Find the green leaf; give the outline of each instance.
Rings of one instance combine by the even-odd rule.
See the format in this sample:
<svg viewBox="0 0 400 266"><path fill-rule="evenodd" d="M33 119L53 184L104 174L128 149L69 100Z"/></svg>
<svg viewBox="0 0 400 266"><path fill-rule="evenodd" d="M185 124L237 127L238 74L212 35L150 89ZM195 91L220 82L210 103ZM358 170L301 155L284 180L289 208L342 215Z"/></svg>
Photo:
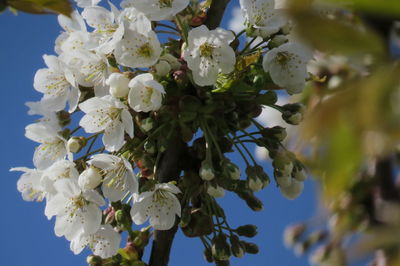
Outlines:
<svg viewBox="0 0 400 266"><path fill-rule="evenodd" d="M8 0L7 3L9 6L18 10L29 13L38 14L57 13L62 14L68 16L73 12L71 3L67 0Z"/></svg>
<svg viewBox="0 0 400 266"><path fill-rule="evenodd" d="M340 0L319 0L319 1L336 4L342 5L346 7L349 7L356 10L364 11L370 13L379 14L383 14L396 16L400 16L400 1L396 0Z"/></svg>
<svg viewBox="0 0 400 266"><path fill-rule="evenodd" d="M305 41L315 48L322 51L332 53L338 53L348 55L361 55L370 54L374 55L378 58L383 58L386 54L386 48L381 38L376 34L371 31L363 30L356 26L347 24L341 21L326 18L319 15L315 12L311 10L305 10L299 11L297 10L292 12L299 34L302 38Z"/></svg>

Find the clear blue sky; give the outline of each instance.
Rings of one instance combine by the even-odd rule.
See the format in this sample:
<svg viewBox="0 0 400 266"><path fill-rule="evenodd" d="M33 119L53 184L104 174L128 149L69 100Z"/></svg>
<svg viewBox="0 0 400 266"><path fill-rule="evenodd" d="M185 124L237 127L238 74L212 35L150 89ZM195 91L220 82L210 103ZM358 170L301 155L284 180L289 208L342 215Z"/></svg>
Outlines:
<svg viewBox="0 0 400 266"><path fill-rule="evenodd" d="M87 253L76 256L69 250L69 243L65 239L56 237L53 232L54 220L48 221L43 213L45 203L36 203L24 202L16 188L16 182L20 174L7 172L10 167L23 166L32 167L32 157L36 144L24 137L24 127L28 124L33 122L34 118L27 115L27 108L23 105L27 101L37 100L41 97L33 88L33 78L37 69L44 67L42 54L53 54L54 41L61 30L57 23L56 16L51 15L41 16L26 15L21 13L16 17L8 11L0 15L0 31L1 35L0 50L0 76L2 96L2 102L0 106L1 136L1 180L6 182L1 185L0 199L3 204L1 208L0 228L1 232L0 253L0 266L75 266L86 265L85 260ZM294 222L307 220L313 216L316 208L316 197L314 193L315 185L307 180L304 193L295 201L289 201L283 198L274 184L258 194L264 203L264 210L256 214L248 209L244 202L228 194L221 202L225 208L232 226L237 226L249 223L255 223L259 228L259 235L253 239L260 247L260 253L256 255L247 255L241 259L232 259L232 265L275 266L303 266L308 265L307 258L298 258L294 256L292 251L285 248L282 242L282 233L286 225ZM199 239L189 239L178 233L172 252L170 266L177 266L195 266L208 265L202 257L202 247ZM225 24L235 2L235 0L226 13ZM264 162L264 167L269 164Z"/></svg>

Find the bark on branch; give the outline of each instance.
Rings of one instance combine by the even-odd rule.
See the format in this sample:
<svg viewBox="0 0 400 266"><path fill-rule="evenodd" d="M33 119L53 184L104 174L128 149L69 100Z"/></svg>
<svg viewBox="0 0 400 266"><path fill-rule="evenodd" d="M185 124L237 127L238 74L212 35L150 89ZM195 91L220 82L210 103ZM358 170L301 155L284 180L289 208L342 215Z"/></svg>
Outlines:
<svg viewBox="0 0 400 266"><path fill-rule="evenodd" d="M182 168L180 165L180 161L186 149L186 144L181 140L181 136L177 135L169 144L167 149L162 156L157 172L156 176L157 180L161 183L166 183L171 181L178 180ZM168 264L170 252L173 240L178 227L176 222L174 227L169 230L162 231L156 230L154 232L154 236L152 248L150 257L149 266L167 266Z"/></svg>
<svg viewBox="0 0 400 266"><path fill-rule="evenodd" d="M217 28L220 24L227 6L230 1L231 0L213 0L209 10L208 10L207 14L207 18L205 22L205 25L211 30Z"/></svg>

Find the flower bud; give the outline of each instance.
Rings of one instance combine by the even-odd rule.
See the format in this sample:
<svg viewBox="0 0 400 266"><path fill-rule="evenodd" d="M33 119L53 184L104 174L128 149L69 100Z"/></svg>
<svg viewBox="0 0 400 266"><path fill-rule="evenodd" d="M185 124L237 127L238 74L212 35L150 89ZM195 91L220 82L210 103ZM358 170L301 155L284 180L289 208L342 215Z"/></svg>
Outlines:
<svg viewBox="0 0 400 266"><path fill-rule="evenodd" d="M108 78L105 83L110 86L109 93L113 96L117 98L123 98L127 96L129 92L129 88L128 85L130 81L124 74L118 73L112 73Z"/></svg>
<svg viewBox="0 0 400 266"><path fill-rule="evenodd" d="M277 183L279 187L284 188L289 187L292 183L292 177L290 176L281 176L276 170L275 172L275 177L276 183Z"/></svg>
<svg viewBox="0 0 400 266"><path fill-rule="evenodd" d="M239 180L240 178L240 168L236 165L229 161L224 161L223 160L222 165L224 176L233 180Z"/></svg>
<svg viewBox="0 0 400 266"><path fill-rule="evenodd" d="M87 262L89 266L101 266L102 264L102 258L100 256L90 255L89 255L86 260L86 262Z"/></svg>
<svg viewBox="0 0 400 266"><path fill-rule="evenodd" d="M277 154L273 161L273 167L275 168L275 172L280 176L291 176L293 170L293 166L294 167L292 162L288 155L284 152Z"/></svg>
<svg viewBox="0 0 400 266"><path fill-rule="evenodd" d="M224 234L220 234L214 238L213 241L212 250L212 254L215 259L216 260L221 261L225 261L230 259L231 253L230 247L227 242L226 240L226 236Z"/></svg>
<svg viewBox="0 0 400 266"><path fill-rule="evenodd" d="M235 230L238 235L247 237L251 238L257 235L257 226L249 224L250 225L246 225L240 226Z"/></svg>
<svg viewBox="0 0 400 266"><path fill-rule="evenodd" d="M228 266L230 265L230 261L228 260L215 260L215 265L218 266Z"/></svg>
<svg viewBox="0 0 400 266"><path fill-rule="evenodd" d="M248 187L254 192L258 192L259 191L269 184L269 178L267 174L266 174L261 166L257 165L253 166L248 166L246 169Z"/></svg>
<svg viewBox="0 0 400 266"><path fill-rule="evenodd" d="M167 61L163 60L160 60L154 67L157 75L160 76L166 76L171 70L172 69L170 65Z"/></svg>
<svg viewBox="0 0 400 266"><path fill-rule="evenodd" d="M264 182L260 179L257 177L251 177L247 179L248 181L248 186L252 192L257 192L263 189L264 185Z"/></svg>
<svg viewBox="0 0 400 266"><path fill-rule="evenodd" d="M286 187L280 187L281 193L288 199L292 200L298 197L302 192L304 188L304 183L302 182L297 181L296 179L292 179L290 186Z"/></svg>
<svg viewBox="0 0 400 266"><path fill-rule="evenodd" d="M305 111L305 107L303 104L299 103L294 103L296 104L287 104L283 106L282 107L283 111L282 113L282 117L287 124L297 125L303 120L303 116Z"/></svg>
<svg viewBox="0 0 400 266"><path fill-rule="evenodd" d="M151 130L152 130L153 126L154 126L154 122L152 118L149 117L141 120L140 125L143 131L148 132Z"/></svg>
<svg viewBox="0 0 400 266"><path fill-rule="evenodd" d="M268 138L273 138L281 142L282 141L287 137L287 133L285 128L278 126L274 126L276 127L268 128L264 129L261 133L263 137Z"/></svg>
<svg viewBox="0 0 400 266"><path fill-rule="evenodd" d="M204 257L206 261L210 263L214 262L214 260L212 256L212 252L210 248L205 248L205 250L203 252Z"/></svg>
<svg viewBox="0 0 400 266"><path fill-rule="evenodd" d="M254 211L260 211L263 209L263 205L261 201L256 197L255 196L252 192L246 191L247 192L243 192L237 193L239 197L245 200L247 205Z"/></svg>
<svg viewBox="0 0 400 266"><path fill-rule="evenodd" d="M284 241L285 245L289 247L294 245L300 238L303 233L305 232L306 228L307 227L303 224L296 224L287 227L284 232Z"/></svg>
<svg viewBox="0 0 400 266"><path fill-rule="evenodd" d="M288 38L284 35L275 35L269 43L268 45L270 49L276 48L288 42Z"/></svg>
<svg viewBox="0 0 400 266"><path fill-rule="evenodd" d="M207 189L207 193L215 198L223 197L225 194L225 190L221 187L217 185L215 185L209 184Z"/></svg>
<svg viewBox="0 0 400 266"><path fill-rule="evenodd" d="M115 213L115 219L120 226L125 229L130 227L132 224L131 217L127 213L122 210L117 210Z"/></svg>
<svg viewBox="0 0 400 266"><path fill-rule="evenodd" d="M90 167L84 170L80 175L78 179L78 183L81 188L85 190L88 190L96 188L102 181L102 176L100 173L99 169L93 166L90 166Z"/></svg>
<svg viewBox="0 0 400 266"><path fill-rule="evenodd" d="M245 253L245 249L243 245L240 241L237 235L232 235L230 238L231 247L232 255L238 258L239 258L243 257Z"/></svg>
<svg viewBox="0 0 400 266"><path fill-rule="evenodd" d="M259 250L258 246L256 244L248 242L242 241L241 242L243 245L245 249L245 252L251 254L258 254Z"/></svg>
<svg viewBox="0 0 400 266"><path fill-rule="evenodd" d="M295 167L292 174L293 178L297 180L298 181L302 182L306 180L307 176L304 169L300 169L296 167Z"/></svg>
<svg viewBox="0 0 400 266"><path fill-rule="evenodd" d="M87 141L86 140L84 137L71 137L67 142L67 149L68 151L73 153L77 153L85 146Z"/></svg>
<svg viewBox="0 0 400 266"><path fill-rule="evenodd" d="M144 146L143 146L145 151L150 154L154 154L156 150L155 151L155 146L153 142L152 144L152 142L148 140L148 141L145 142Z"/></svg>
<svg viewBox="0 0 400 266"><path fill-rule="evenodd" d="M181 64L177 58L168 53L167 53L160 57L160 60L167 61L170 66L172 70L176 70L181 68L182 65Z"/></svg>
<svg viewBox="0 0 400 266"><path fill-rule="evenodd" d="M210 180L214 179L215 175L214 170L211 165L208 161L203 161L200 168L199 173L200 177L204 180L206 181L210 181Z"/></svg>

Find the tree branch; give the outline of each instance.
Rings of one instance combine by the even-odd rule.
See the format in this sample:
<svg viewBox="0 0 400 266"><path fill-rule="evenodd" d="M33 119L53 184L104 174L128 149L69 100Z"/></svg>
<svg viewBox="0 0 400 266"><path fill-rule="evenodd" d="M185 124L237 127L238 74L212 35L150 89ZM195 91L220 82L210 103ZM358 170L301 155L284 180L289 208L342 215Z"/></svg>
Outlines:
<svg viewBox="0 0 400 266"><path fill-rule="evenodd" d="M171 181L178 180L182 168L180 164L180 161L184 154L186 150L186 144L182 141L181 137L178 133L171 141L167 149L162 156L158 168L156 175L157 180L161 183L166 183ZM165 230L161 231L157 230L154 231L154 236L152 248L150 257L149 266L167 266L168 264L170 252L173 240L178 227L178 222L176 222L173 228L169 230Z"/></svg>
<svg viewBox="0 0 400 266"><path fill-rule="evenodd" d="M220 24L227 6L230 1L231 0L213 0L209 10L208 10L207 14L207 18L204 24L211 30L217 28Z"/></svg>

